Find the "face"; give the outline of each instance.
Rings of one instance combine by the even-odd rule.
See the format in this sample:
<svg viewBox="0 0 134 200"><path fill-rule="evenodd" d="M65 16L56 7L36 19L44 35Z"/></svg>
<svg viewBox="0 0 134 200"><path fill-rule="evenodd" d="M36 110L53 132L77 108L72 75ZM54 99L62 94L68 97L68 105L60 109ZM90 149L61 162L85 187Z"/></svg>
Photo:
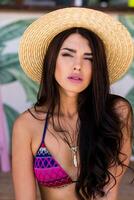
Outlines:
<svg viewBox="0 0 134 200"><path fill-rule="evenodd" d="M60 91L75 95L83 91L90 84L92 76L92 55L91 48L90 48L88 40L79 34L77 33L73 33L67 38L66 38L61 47L57 58L56 65L55 74L55 78L59 85Z"/></svg>

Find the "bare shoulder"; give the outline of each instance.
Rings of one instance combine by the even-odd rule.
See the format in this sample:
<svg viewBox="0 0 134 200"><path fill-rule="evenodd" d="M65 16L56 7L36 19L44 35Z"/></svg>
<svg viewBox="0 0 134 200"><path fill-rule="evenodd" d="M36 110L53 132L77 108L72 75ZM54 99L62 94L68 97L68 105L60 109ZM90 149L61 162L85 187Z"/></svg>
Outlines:
<svg viewBox="0 0 134 200"><path fill-rule="evenodd" d="M13 141L16 140L20 141L19 140L23 141L24 138L25 140L30 142L31 138L31 133L30 135L31 131L32 123L30 115L27 110L26 112L25 110L25 112L19 115L15 121L13 125L12 137Z"/></svg>
<svg viewBox="0 0 134 200"><path fill-rule="evenodd" d="M27 110L19 115L15 121L13 125L13 135L16 135L16 133L18 138L20 134L21 135L23 136L21 137L26 137L30 139L32 136L33 131L38 125L39 124L44 120L45 116L45 114L37 112L35 112L34 108L31 108Z"/></svg>
<svg viewBox="0 0 134 200"><path fill-rule="evenodd" d="M131 104L127 99L118 95L112 95L114 96L113 99L113 109L115 109L119 116L123 121L128 119L130 116L132 119L133 113L133 112Z"/></svg>
<svg viewBox="0 0 134 200"><path fill-rule="evenodd" d="M134 121L133 116L133 110L131 104L126 98L116 95L114 95L113 108L117 114L120 120L121 124L121 129L124 134L123 133L124 139L127 137L129 138L128 135L132 138L133 132Z"/></svg>
<svg viewBox="0 0 134 200"><path fill-rule="evenodd" d="M113 95L112 97L111 95L112 101L112 107L118 115L120 124L120 132L122 133L120 139L121 137L120 150L119 157L122 164L124 164L124 166L128 166L130 161L130 159L132 152L132 144L133 126L133 113L131 103L125 98L118 95ZM116 189L124 173L126 169L126 167L124 167L122 168L120 164L116 167L112 167L110 170L116 178L117 183L115 187L113 187L113 189L115 188Z"/></svg>
<svg viewBox="0 0 134 200"><path fill-rule="evenodd" d="M12 139L12 172L16 199L36 199L36 184L33 171L33 155L31 146L32 142L32 133L35 126L35 120L32 116L28 111L26 111L19 115L19 116L15 121L13 126Z"/></svg>
<svg viewBox="0 0 134 200"><path fill-rule="evenodd" d="M45 118L46 114L43 110L42 112L41 109L35 110L34 107L32 107L28 109L19 115L17 119L15 120L14 124L15 126L19 126L21 123L21 125L25 125L24 128L27 127L27 128L31 126L31 124L38 120L39 121L43 121Z"/></svg>
<svg viewBox="0 0 134 200"><path fill-rule="evenodd" d="M24 112L19 115L15 121L13 125L13 128L18 129L24 129L22 130L26 129L29 129L32 122L33 122L33 118L28 111L28 110Z"/></svg>
<svg viewBox="0 0 134 200"><path fill-rule="evenodd" d="M28 128L30 124L31 121L33 121L33 119L29 113L28 110L20 114L17 118L14 123L14 127L17 128L22 128L23 126L23 129Z"/></svg>

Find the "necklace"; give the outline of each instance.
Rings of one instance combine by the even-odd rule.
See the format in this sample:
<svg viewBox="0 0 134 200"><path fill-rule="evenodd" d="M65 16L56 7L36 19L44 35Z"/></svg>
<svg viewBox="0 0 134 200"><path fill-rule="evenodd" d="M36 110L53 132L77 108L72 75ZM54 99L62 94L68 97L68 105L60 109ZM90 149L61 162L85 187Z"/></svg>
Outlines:
<svg viewBox="0 0 134 200"><path fill-rule="evenodd" d="M78 150L78 146L71 146L67 138L67 136L65 136L64 140L68 145L72 153L73 161L73 165L76 167L78 167L77 154ZM70 137L71 137L71 136L70 135Z"/></svg>
<svg viewBox="0 0 134 200"><path fill-rule="evenodd" d="M69 141L69 140L66 135L65 133L65 136L64 141L67 143L71 151L73 160L73 165L76 167L78 167L77 153L78 151L78 145L72 145L76 142L73 142L77 140L76 137L77 139L77 133L76 135L77 129L73 135L75 136L73 137L72 138L70 134L68 134L70 138L71 142L71 145Z"/></svg>
<svg viewBox="0 0 134 200"><path fill-rule="evenodd" d="M79 167L78 166L77 156L78 146L72 146L71 149L73 156L73 163L75 167Z"/></svg>

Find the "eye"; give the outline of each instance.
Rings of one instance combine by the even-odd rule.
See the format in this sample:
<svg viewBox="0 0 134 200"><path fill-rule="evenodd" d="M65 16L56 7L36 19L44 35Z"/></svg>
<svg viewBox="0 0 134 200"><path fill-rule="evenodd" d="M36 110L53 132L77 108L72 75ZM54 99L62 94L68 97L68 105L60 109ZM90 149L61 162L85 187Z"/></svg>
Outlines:
<svg viewBox="0 0 134 200"><path fill-rule="evenodd" d="M67 53L62 53L62 56L66 56L73 57L73 56Z"/></svg>
<svg viewBox="0 0 134 200"><path fill-rule="evenodd" d="M83 59L88 60L92 62L93 60L93 58L85 58Z"/></svg>

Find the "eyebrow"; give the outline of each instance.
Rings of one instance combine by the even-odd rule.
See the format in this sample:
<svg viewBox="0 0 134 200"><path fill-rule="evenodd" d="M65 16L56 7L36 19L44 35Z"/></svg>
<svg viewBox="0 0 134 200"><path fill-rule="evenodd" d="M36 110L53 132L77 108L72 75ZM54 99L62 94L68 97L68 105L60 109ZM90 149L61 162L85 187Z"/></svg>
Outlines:
<svg viewBox="0 0 134 200"><path fill-rule="evenodd" d="M76 53L76 50L69 48L64 48L60 50L67 50L73 53ZM88 52L84 53L84 55L90 56L94 54L92 52L90 53L86 53Z"/></svg>

